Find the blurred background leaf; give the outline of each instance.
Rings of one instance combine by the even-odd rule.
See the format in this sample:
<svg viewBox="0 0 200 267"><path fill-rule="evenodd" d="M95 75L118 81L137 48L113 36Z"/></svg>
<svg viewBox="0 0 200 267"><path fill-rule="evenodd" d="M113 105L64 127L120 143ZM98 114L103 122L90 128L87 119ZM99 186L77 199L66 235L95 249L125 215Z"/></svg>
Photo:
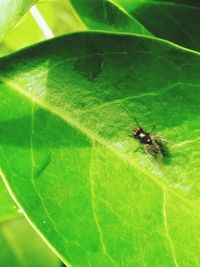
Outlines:
<svg viewBox="0 0 200 267"><path fill-rule="evenodd" d="M20 17L24 15L29 8L36 2L38 1L34 0L22 0L24 1L18 0L14 0L16 1L10 0L0 0L0 39L2 39L5 34L11 29L20 18Z"/></svg>
<svg viewBox="0 0 200 267"><path fill-rule="evenodd" d="M10 266L15 267L58 267L62 265L54 254L40 238L34 231L30 225L26 221L24 218L18 218L18 219L7 221L0 223L0 246L1 250L0 265L2 267L6 267Z"/></svg>
<svg viewBox="0 0 200 267"><path fill-rule="evenodd" d="M87 30L83 23L79 20L70 3L66 0L52 0L50 1L39 1L36 6L42 15L51 30L55 36L57 36L76 31L80 31ZM30 12L27 12L25 16L21 19L13 30L7 34L4 40L0 45L0 56L2 56L30 45L46 40L44 34L37 24Z"/></svg>

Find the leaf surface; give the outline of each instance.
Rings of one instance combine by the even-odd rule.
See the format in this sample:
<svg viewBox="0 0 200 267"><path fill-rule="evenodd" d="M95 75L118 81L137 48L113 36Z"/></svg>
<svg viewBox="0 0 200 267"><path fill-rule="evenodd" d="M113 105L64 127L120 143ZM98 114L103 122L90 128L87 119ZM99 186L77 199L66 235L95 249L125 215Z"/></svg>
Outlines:
<svg viewBox="0 0 200 267"><path fill-rule="evenodd" d="M37 0L14 0L16 1L10 0L0 0L0 41L3 37L16 23L36 1Z"/></svg>
<svg viewBox="0 0 200 267"><path fill-rule="evenodd" d="M63 260L70 266L178 266L200 266L199 245L200 236L199 215L200 190L199 181L199 122L200 96L199 86L200 55L172 45L167 42L152 38L96 33L92 32L71 35L46 42L0 60L0 96L2 100L0 107L0 163L3 179L15 199L25 212L37 231L51 244ZM134 117L146 131L150 131L153 125L157 125L156 132L164 138L169 154L159 163L143 152L134 152L139 145L137 141L127 136L135 126Z"/></svg>

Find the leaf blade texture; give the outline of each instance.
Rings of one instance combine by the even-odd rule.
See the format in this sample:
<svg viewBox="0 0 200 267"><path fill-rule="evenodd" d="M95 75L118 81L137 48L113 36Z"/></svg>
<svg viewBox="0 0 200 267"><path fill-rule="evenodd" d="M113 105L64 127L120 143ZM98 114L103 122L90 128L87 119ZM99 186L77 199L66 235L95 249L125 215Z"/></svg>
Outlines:
<svg viewBox="0 0 200 267"><path fill-rule="evenodd" d="M2 59L0 63L1 96L2 102L0 108L1 130L0 163L3 179L11 190L12 195L40 235L54 248L66 264L73 266L165 266L198 266L199 256L198 249L199 241L199 187L198 183L199 149L199 54L154 38L98 33L93 32L68 35L30 48ZM144 153L134 153L138 145L137 141L127 136L135 126L134 117L148 131L156 123L158 133L172 142L166 143L170 153L162 164L158 164Z"/></svg>

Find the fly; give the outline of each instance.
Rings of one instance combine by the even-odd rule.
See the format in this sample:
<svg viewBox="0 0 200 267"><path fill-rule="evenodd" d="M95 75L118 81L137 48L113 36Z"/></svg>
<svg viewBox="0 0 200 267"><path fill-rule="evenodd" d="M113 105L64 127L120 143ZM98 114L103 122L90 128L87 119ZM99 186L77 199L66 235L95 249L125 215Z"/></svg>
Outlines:
<svg viewBox="0 0 200 267"><path fill-rule="evenodd" d="M134 138L139 140L140 144L140 146L137 150L140 148L144 150L147 154L151 154L154 158L163 157L165 153L164 148L164 146L161 140L157 137L152 134L155 128L155 125L153 128L151 132L149 133L143 130L143 129L138 123L135 119L137 126L132 132L130 136Z"/></svg>

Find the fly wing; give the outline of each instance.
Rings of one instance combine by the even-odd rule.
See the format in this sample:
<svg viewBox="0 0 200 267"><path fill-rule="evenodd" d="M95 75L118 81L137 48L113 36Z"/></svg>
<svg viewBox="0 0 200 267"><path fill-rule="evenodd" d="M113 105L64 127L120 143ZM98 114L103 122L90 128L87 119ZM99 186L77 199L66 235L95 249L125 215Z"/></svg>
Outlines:
<svg viewBox="0 0 200 267"><path fill-rule="evenodd" d="M161 157L159 158L163 157L163 146L162 142L156 139L156 142L155 139L152 139L152 144L150 145L146 144L148 145L145 145L145 150L146 148L147 153L151 154L152 156L156 158Z"/></svg>
<svg viewBox="0 0 200 267"><path fill-rule="evenodd" d="M153 146L152 148L152 145L144 145L143 148L149 159L160 168L160 165L162 161L163 157L163 156L160 152L160 151L157 147Z"/></svg>
<svg viewBox="0 0 200 267"><path fill-rule="evenodd" d="M161 140L162 139L156 139L158 138L154 139L153 140L154 144L159 147L160 147L161 150L163 148L163 144Z"/></svg>

